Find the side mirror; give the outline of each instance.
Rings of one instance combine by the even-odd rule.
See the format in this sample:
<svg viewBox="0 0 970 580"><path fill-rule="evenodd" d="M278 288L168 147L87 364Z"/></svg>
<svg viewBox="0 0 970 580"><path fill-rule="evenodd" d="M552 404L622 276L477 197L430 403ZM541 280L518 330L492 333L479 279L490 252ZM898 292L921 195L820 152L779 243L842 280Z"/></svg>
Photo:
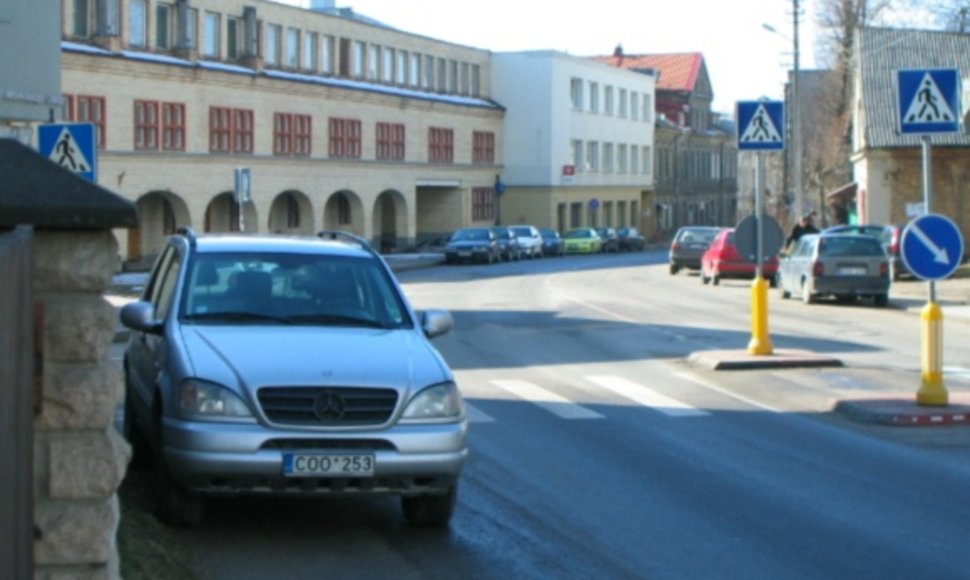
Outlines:
<svg viewBox="0 0 970 580"><path fill-rule="evenodd" d="M149 302L143 301L135 301L124 306L121 311L120 317L122 324L131 329L142 332L159 333L162 327L162 322L156 319L154 305Z"/></svg>
<svg viewBox="0 0 970 580"><path fill-rule="evenodd" d="M421 323L422 329L426 337L430 339L446 334L453 328L453 319L449 311L437 309L432 309L424 312L421 317Z"/></svg>

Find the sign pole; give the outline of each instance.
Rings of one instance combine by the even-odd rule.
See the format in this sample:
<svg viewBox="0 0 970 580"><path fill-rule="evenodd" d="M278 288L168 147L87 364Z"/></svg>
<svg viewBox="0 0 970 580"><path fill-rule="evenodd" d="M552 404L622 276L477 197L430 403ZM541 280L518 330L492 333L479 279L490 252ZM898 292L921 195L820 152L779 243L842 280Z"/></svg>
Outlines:
<svg viewBox="0 0 970 580"><path fill-rule="evenodd" d="M929 279L929 299L921 313L921 337L922 341L921 362L921 384L916 397L918 404L929 406L948 406L948 392L944 384L942 367L943 333L943 313L936 300L936 283L934 279ZM926 216L932 213L932 153L930 135L923 135L921 139L922 151L923 193Z"/></svg>
<svg viewBox="0 0 970 580"><path fill-rule="evenodd" d="M748 346L748 352L753 355L772 355L773 349L768 332L767 284L763 276L764 248L764 218L762 208L762 174L763 152L758 151L755 169L755 194L756 238L755 275L751 288L752 332L752 336Z"/></svg>

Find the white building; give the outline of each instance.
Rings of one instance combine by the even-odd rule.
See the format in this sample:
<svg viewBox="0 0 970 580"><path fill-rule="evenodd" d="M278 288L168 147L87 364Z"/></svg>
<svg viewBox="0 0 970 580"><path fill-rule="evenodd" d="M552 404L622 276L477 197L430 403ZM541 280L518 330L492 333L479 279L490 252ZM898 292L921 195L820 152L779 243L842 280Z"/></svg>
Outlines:
<svg viewBox="0 0 970 580"><path fill-rule="evenodd" d="M653 189L654 100L656 79L652 74L631 71L555 51L493 53L491 71L491 94L506 110L502 148L504 192L500 200L500 218L503 223L527 222L564 231L573 227L632 226L644 229L651 220L644 220L653 205L649 200Z"/></svg>

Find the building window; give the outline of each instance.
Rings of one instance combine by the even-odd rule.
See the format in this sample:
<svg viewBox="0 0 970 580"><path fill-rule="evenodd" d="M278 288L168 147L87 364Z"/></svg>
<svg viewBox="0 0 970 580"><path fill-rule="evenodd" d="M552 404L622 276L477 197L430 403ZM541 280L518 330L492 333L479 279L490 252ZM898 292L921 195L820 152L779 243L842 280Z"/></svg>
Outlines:
<svg viewBox="0 0 970 580"><path fill-rule="evenodd" d="M106 145L106 101L104 97L78 95L75 102L76 106L75 110L77 122L86 122L91 123L95 126L97 137L98 147L103 149Z"/></svg>
<svg viewBox="0 0 970 580"><path fill-rule="evenodd" d="M619 89L619 107L618 116L621 118L627 118L628 110L628 93L627 89Z"/></svg>
<svg viewBox="0 0 970 580"><path fill-rule="evenodd" d="M420 82L421 63L422 59L421 55L412 53L410 59L410 68L409 77L407 83L411 86L418 86Z"/></svg>
<svg viewBox="0 0 970 580"><path fill-rule="evenodd" d="M640 116L640 97L638 92L634 91L631 94L630 102L631 110L631 120L639 120Z"/></svg>
<svg viewBox="0 0 970 580"><path fill-rule="evenodd" d="M436 73L437 91L441 93L445 93L447 89L447 61L442 58L437 58L437 69Z"/></svg>
<svg viewBox="0 0 970 580"><path fill-rule="evenodd" d="M281 26L271 24L266 26L266 39L264 55L265 62L270 65L279 65L280 61L280 48Z"/></svg>
<svg viewBox="0 0 970 580"><path fill-rule="evenodd" d="M433 127L429 129L429 161L433 163L453 163L453 130L449 129Z"/></svg>
<svg viewBox="0 0 970 580"><path fill-rule="evenodd" d="M434 67L435 61L434 56L426 55L424 61L424 71L423 88L431 91L434 87Z"/></svg>
<svg viewBox="0 0 970 580"><path fill-rule="evenodd" d="M611 174L614 170L614 143L604 143L602 148L603 150L603 171Z"/></svg>
<svg viewBox="0 0 970 580"><path fill-rule="evenodd" d="M307 33L304 35L303 58L303 69L314 72L318 69L318 33Z"/></svg>
<svg viewBox="0 0 970 580"><path fill-rule="evenodd" d="M604 88L604 113L608 116L613 116L614 114L615 106L614 87L610 85L606 85Z"/></svg>
<svg viewBox="0 0 970 580"><path fill-rule="evenodd" d="M643 120L649 123L652 119L652 110L653 112L652 96L649 94L643 94Z"/></svg>
<svg viewBox="0 0 970 580"><path fill-rule="evenodd" d="M481 89L480 82L480 65L472 65L471 76L472 87L471 88L473 97L479 97Z"/></svg>
<svg viewBox="0 0 970 580"><path fill-rule="evenodd" d="M481 132L477 131L473 133L473 155L472 162L475 164L493 164L495 159L495 135L491 132Z"/></svg>
<svg viewBox="0 0 970 580"><path fill-rule="evenodd" d="M599 170L599 142L587 142L586 165L586 170L590 172L595 172Z"/></svg>
<svg viewBox="0 0 970 580"><path fill-rule="evenodd" d="M617 201L617 213L619 221L616 227L626 227L628 222L626 212L627 210L626 201Z"/></svg>
<svg viewBox="0 0 970 580"><path fill-rule="evenodd" d="M334 74L334 56L335 40L333 36L327 35L322 36L321 49L321 72L325 74Z"/></svg>
<svg viewBox="0 0 970 580"><path fill-rule="evenodd" d="M185 105L181 103L161 103L162 121L162 150L185 151L185 142L186 126Z"/></svg>
<svg viewBox="0 0 970 580"><path fill-rule="evenodd" d="M329 157L334 158L338 158L359 159L361 155L361 121L353 119L337 118L329 118Z"/></svg>
<svg viewBox="0 0 970 580"><path fill-rule="evenodd" d="M627 174L629 156L628 158L628 146L625 144L618 144L617 149L617 165L618 173L623 174Z"/></svg>
<svg viewBox="0 0 970 580"><path fill-rule="evenodd" d="M495 192L493 188L489 187L476 187L472 189L472 217L473 221L489 221L494 220L495 214Z"/></svg>
<svg viewBox="0 0 970 580"><path fill-rule="evenodd" d="M570 205L570 228L582 227L582 208L583 204L580 202L572 202Z"/></svg>
<svg viewBox="0 0 970 580"><path fill-rule="evenodd" d="M583 91L584 87L583 80L578 78L572 78L570 82L571 84L570 88L571 104L573 110L583 110Z"/></svg>
<svg viewBox="0 0 970 580"><path fill-rule="evenodd" d="M147 6L145 0L129 0L129 45L133 47L137 47L144 48L147 44Z"/></svg>
<svg viewBox="0 0 970 580"><path fill-rule="evenodd" d="M299 67L299 43L300 31L295 28L287 28L286 35L286 66L290 68L295 69Z"/></svg>
<svg viewBox="0 0 970 580"><path fill-rule="evenodd" d="M365 68L366 56L366 44L361 41L354 41L354 56L352 66L353 76L358 77L363 77Z"/></svg>
<svg viewBox="0 0 970 580"><path fill-rule="evenodd" d="M448 92L451 94L458 94L459 90L459 67L457 61L451 60L449 63L449 79Z"/></svg>
<svg viewBox="0 0 970 580"><path fill-rule="evenodd" d="M233 60L238 59L240 54L240 43L242 27L242 21L237 18L227 18L227 37L226 42L227 58Z"/></svg>
<svg viewBox="0 0 970 580"><path fill-rule="evenodd" d="M379 160L403 160L405 157L405 124L387 123L380 122L376 124L376 158Z"/></svg>
<svg viewBox="0 0 970 580"><path fill-rule="evenodd" d="M589 82L589 111L593 113L599 113L600 105L599 100L600 92L599 88L599 84L595 82Z"/></svg>
<svg viewBox="0 0 970 580"><path fill-rule="evenodd" d="M221 107L210 107L210 152L235 153L253 153L253 111L246 109L236 109Z"/></svg>
<svg viewBox="0 0 970 580"><path fill-rule="evenodd" d="M460 73L461 81L460 86L460 90L462 95L469 95L471 91L471 82L469 77L470 73L469 67L468 63L461 63Z"/></svg>
<svg viewBox="0 0 970 580"><path fill-rule="evenodd" d="M312 116L286 113L274 113L274 155L308 156L311 154L312 134Z"/></svg>
<svg viewBox="0 0 970 580"><path fill-rule="evenodd" d="M98 0L74 0L73 5L74 10L73 27L73 36L84 38L91 36L91 16L90 3Z"/></svg>
<svg viewBox="0 0 970 580"><path fill-rule="evenodd" d="M369 48L367 60L367 79L372 80L378 80L379 76L379 70L381 59L382 48L378 45L370 45Z"/></svg>
<svg viewBox="0 0 970 580"><path fill-rule="evenodd" d="M604 223L604 227L613 227L613 201L606 201L602 204Z"/></svg>
<svg viewBox="0 0 970 580"><path fill-rule="evenodd" d="M155 101L144 101L136 100L134 103L134 149L139 150L157 150L159 142L158 138L159 120L159 103Z"/></svg>
<svg viewBox="0 0 970 580"><path fill-rule="evenodd" d="M641 161L641 169L643 174L651 174L652 172L651 147L647 146L643 146L641 153L642 156Z"/></svg>
<svg viewBox="0 0 970 580"><path fill-rule="evenodd" d="M381 79L383 82L390 83L394 81L394 71L396 56L396 51L392 48L385 48L383 54L383 61L381 69Z"/></svg>
<svg viewBox="0 0 970 580"><path fill-rule="evenodd" d="M572 140L571 145L571 158L575 171L582 171L584 167L583 159L584 157L584 149L582 140Z"/></svg>
<svg viewBox="0 0 970 580"><path fill-rule="evenodd" d="M197 47L198 10L194 8L189 8L184 11L184 23L180 24L177 28L180 32L178 38L177 48L188 49L193 49Z"/></svg>
<svg viewBox="0 0 970 580"><path fill-rule="evenodd" d="M61 119L68 121L73 121L75 118L75 100L73 95L65 95L63 97L63 105Z"/></svg>
<svg viewBox="0 0 970 580"><path fill-rule="evenodd" d="M219 58L220 54L220 15L215 13L206 12L204 16L204 27L203 56L211 58Z"/></svg>
<svg viewBox="0 0 970 580"><path fill-rule="evenodd" d="M348 225L352 223L352 216L350 200L346 194L338 193L336 198L337 206L337 221L339 225Z"/></svg>
<svg viewBox="0 0 970 580"><path fill-rule="evenodd" d="M403 85L407 83L409 56L408 52L400 49L397 53L397 58L395 68L395 75L394 82L397 84Z"/></svg>
<svg viewBox="0 0 970 580"><path fill-rule="evenodd" d="M639 173L639 147L636 145L631 145L630 150L630 155L631 173L635 174Z"/></svg>

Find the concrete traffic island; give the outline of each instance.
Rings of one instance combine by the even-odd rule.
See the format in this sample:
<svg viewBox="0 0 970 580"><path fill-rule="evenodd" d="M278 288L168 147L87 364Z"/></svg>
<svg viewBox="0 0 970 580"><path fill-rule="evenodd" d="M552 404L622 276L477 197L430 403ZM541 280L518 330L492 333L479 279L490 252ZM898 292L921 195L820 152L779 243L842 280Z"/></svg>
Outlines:
<svg viewBox="0 0 970 580"><path fill-rule="evenodd" d="M899 395L888 394L876 395L871 397L836 401L833 411L857 422L881 425L918 427L925 426L970 425L970 393L950 393L950 404L937 406L919 405L913 392Z"/></svg>
<svg viewBox="0 0 970 580"><path fill-rule="evenodd" d="M742 370L765 369L797 368L838 367L844 366L841 360L830 356L818 354L807 350L789 349L774 349L771 355L753 355L746 349L720 350L698 351L689 355L688 362L714 370Z"/></svg>

